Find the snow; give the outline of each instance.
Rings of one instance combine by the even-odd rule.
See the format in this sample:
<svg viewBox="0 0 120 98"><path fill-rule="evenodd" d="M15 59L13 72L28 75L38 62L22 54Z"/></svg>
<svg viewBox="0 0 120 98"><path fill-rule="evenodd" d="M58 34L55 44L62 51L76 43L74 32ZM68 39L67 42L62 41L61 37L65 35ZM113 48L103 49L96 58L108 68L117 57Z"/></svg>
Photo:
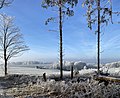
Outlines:
<svg viewBox="0 0 120 98"><path fill-rule="evenodd" d="M42 76L44 72L45 73L47 74L45 75L51 75L58 74L56 75L60 74L60 70L56 69L37 69L34 67L21 67L16 65L16 67L12 66L8 67L8 74L22 74L33 75L37 75ZM63 75L64 74L70 75L70 72L71 74L70 69L73 64L74 70L82 70L78 72L81 74L85 74L83 73L87 74L85 73L90 73L94 71L94 69L90 69L86 70L88 69L84 70L86 69L83 70L83 68L86 68L87 64L81 61L74 62L66 61L65 61L63 69L67 70L69 71L63 71ZM0 76L3 76L4 74L4 67L3 69L0 65L1 69L0 67ZM58 68L59 64L57 63L53 63L52 67L54 68ZM16 62L15 64L17 64Z"/></svg>
<svg viewBox="0 0 120 98"><path fill-rule="evenodd" d="M48 78L47 81L47 82L42 81L41 78L41 77L37 79L37 77L38 77L42 75L44 73L46 73L48 75L58 75L60 72L60 70L56 69L39 69L28 67L9 67L9 71L8 69L9 74L21 74L34 75L36 77L31 77L29 80L29 76L24 76L24 75L20 78L17 76L14 80L17 84L18 79L20 79L19 82L25 84L22 82L27 81L31 82L29 83L25 86L26 85L22 85L17 87L13 87L5 91L2 91L1 89L0 93L3 92L7 92L5 93L11 96L21 96L24 98L31 98L36 96L40 96L38 98L44 97L45 95L45 98L84 98L88 97L86 98L111 98L112 95L112 98L120 98L120 87L119 83L109 83L107 86L103 83L105 82L99 83L99 82L92 79L88 79L83 82L83 81L78 82L77 79L77 77L72 80L69 79L69 81L67 80L60 81L56 81L53 79ZM120 76L120 62L111 62L113 63L108 63L102 66L101 65L101 70L105 73L110 73L110 75L119 76ZM92 74L98 69L89 68L85 67L88 65L86 64L87 65L82 68L84 69L79 70L79 72L78 76L82 75L86 76L90 75L92 78ZM69 66L74 63L74 65L81 64L81 62L67 62L66 66ZM69 71L63 71L64 75L69 75L72 73ZM0 69L0 74L2 74L4 73L2 69ZM35 84L31 83L35 81L36 81ZM37 74L39 76L36 76ZM2 98L1 95L0 97ZM10 97L13 98L15 97Z"/></svg>
<svg viewBox="0 0 120 98"><path fill-rule="evenodd" d="M31 98L30 96L34 97L37 96L43 96L42 98L44 97L45 95L45 98L86 98L87 95L87 98L120 98L120 86L119 84L111 83L107 85L109 86L105 86L105 85L102 81L102 83L97 82L99 81L92 80L88 82L83 82L77 83L79 82L74 82L68 81L70 82L60 81L49 80L46 82L41 81L40 83L32 85L31 84L25 87L22 87L18 89L19 88L13 88L9 89L6 93L12 96L14 95L15 96L23 96L23 98L26 98L28 96ZM41 98L42 97L39 97L37 98Z"/></svg>
<svg viewBox="0 0 120 98"><path fill-rule="evenodd" d="M60 74L60 70L56 69L40 69L25 67L9 67L8 72L10 74L20 74L33 75L37 75L42 76L44 72L45 73L47 74L45 75L59 75ZM97 70L95 69L81 69L83 70L79 70L79 74L83 75L84 74L88 74L93 73ZM63 71L63 74L68 75L72 74L71 73L71 71ZM4 75L4 71L0 69L0 76L3 76Z"/></svg>
<svg viewBox="0 0 120 98"><path fill-rule="evenodd" d="M74 61L76 62L70 61L64 61L63 68L65 70L69 70L69 72L72 65L74 68L75 69L80 70L84 68L85 65L86 67L87 68L95 68L97 67L93 64L88 64L82 61ZM54 63L53 65L54 67L52 68L56 68L60 69L60 67L58 63Z"/></svg>
<svg viewBox="0 0 120 98"><path fill-rule="evenodd" d="M101 69L104 73L108 73L113 76L120 76L120 61L116 62L108 63L104 65L103 65Z"/></svg>
<svg viewBox="0 0 120 98"><path fill-rule="evenodd" d="M97 69L83 69L79 71L80 76L81 75L95 73L93 72L97 71Z"/></svg>
<svg viewBox="0 0 120 98"><path fill-rule="evenodd" d="M8 67L8 73L11 74L22 74L33 75L37 75L42 76L44 72L45 73L48 75L55 74L60 74L60 70L56 69L37 69L33 67L10 67L12 66ZM74 70L79 70L79 73L80 74L84 74L93 73L98 70L97 69L92 67L96 65L89 65L85 63L80 61L74 62L72 62L66 61L64 66L65 68L69 67L69 70L72 64L74 66ZM119 76L120 76L120 61L116 62L115 62L104 64L106 65L101 65L101 69L99 70L101 70L105 73L109 73L110 75ZM3 66L2 68L0 65L0 76L3 76L4 74ZM63 74L69 74L69 76L71 72L69 71L63 71ZM53 66L56 68L57 65L58 67L57 63L54 63ZM78 69L82 69L80 70Z"/></svg>
<svg viewBox="0 0 120 98"><path fill-rule="evenodd" d="M46 75L54 74L58 74L61 72L57 69L40 69L28 67L9 67L8 70L8 74L20 74L33 75L37 75L42 76L44 72L45 74L46 72ZM3 76L4 74L4 70L2 69L0 69L0 76ZM67 71L63 71L63 74L68 74L71 72Z"/></svg>

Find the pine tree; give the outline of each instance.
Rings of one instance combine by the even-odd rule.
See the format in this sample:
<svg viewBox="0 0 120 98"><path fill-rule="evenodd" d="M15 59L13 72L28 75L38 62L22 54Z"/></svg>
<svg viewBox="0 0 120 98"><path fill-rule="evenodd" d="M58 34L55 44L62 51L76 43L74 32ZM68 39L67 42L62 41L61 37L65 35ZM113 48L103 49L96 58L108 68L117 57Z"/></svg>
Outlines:
<svg viewBox="0 0 120 98"><path fill-rule="evenodd" d="M113 23L112 19L112 15L115 14L119 15L119 12L113 12L112 9L112 4L111 0L85 0L82 5L83 7L86 6L87 8L86 16L87 16L88 27L91 29L94 29L92 28L94 24L97 24L97 31L95 31L95 34L97 34L97 57L98 73L99 76L100 72L100 55L101 51L100 53L101 49L100 50L101 46L100 44L101 36L101 28L103 24L109 25L108 24L109 22Z"/></svg>
<svg viewBox="0 0 120 98"><path fill-rule="evenodd" d="M59 28L60 42L60 79L64 78L63 77L63 17L65 16L69 16L69 17L74 15L74 12L72 8L78 3L78 0L43 0L42 5L42 7L47 9L48 8L53 7L51 8L55 7L56 8L57 6L58 9L57 14L59 11L59 16L58 14L59 19L59 23L57 24L59 24ZM47 19L46 24L47 24L51 21L55 20L55 18L53 17L51 17Z"/></svg>

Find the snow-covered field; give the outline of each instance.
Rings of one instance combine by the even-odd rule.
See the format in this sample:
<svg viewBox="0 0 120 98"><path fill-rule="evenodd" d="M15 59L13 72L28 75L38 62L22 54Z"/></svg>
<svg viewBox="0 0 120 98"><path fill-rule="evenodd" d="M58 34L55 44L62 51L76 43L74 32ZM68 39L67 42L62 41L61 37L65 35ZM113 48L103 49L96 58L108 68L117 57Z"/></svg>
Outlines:
<svg viewBox="0 0 120 98"><path fill-rule="evenodd" d="M60 74L60 70L56 69L38 69L34 67L22 67L18 66L20 67L16 66L16 67L11 66L9 67L8 68L8 74L22 74L33 75L37 75L42 76L44 72L45 73L48 75L55 74ZM66 68L70 69L71 65L73 65L74 69L74 70L78 69L80 74L95 73L93 72L97 71L97 67L95 66L98 66L94 64L92 65L84 63L84 62L79 61L77 62L66 62L65 67ZM119 62L115 62L109 63L102 65L101 64L101 69L99 69L105 73L109 73L110 75L119 76L120 76L120 60ZM0 66L0 76L3 76L4 74L4 68ZM63 74L70 74L70 71L63 71ZM54 68L57 68L58 64L53 64Z"/></svg>
<svg viewBox="0 0 120 98"><path fill-rule="evenodd" d="M44 72L45 74L46 72L46 75L54 74L58 74L61 72L57 69L41 69L26 67L9 67L8 70L8 74L20 74L33 75L37 75L42 76ZM4 70L2 69L0 69L0 76L3 76L4 74ZM71 72L69 71L63 71L63 74L68 74Z"/></svg>

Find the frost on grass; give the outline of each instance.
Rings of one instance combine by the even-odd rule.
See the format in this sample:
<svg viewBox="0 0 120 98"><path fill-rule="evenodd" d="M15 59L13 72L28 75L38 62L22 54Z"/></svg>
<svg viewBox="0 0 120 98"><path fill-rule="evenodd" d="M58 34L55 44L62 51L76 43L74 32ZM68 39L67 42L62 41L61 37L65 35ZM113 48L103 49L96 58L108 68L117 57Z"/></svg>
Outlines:
<svg viewBox="0 0 120 98"><path fill-rule="evenodd" d="M51 77L55 77L51 79L50 77L47 81L47 82L42 81L42 78L37 76L19 75L18 76L16 75L14 76L12 75L7 78L8 81L7 84L10 83L12 87L8 88L10 89L5 90L5 94L8 96L12 96L9 98L120 98L120 83L113 83L111 82L107 84L106 86L104 82L99 83L99 82L92 79L89 79L89 76L93 76L96 70L96 69L85 68L81 70L80 70L77 75L77 79L76 77L72 80L65 78L64 81L59 81L61 80L55 81L54 78L58 76L55 75ZM101 69L102 70L103 68L103 72L107 72L111 74L109 75L120 76L120 62L116 62L114 63L105 64ZM84 75L83 80L78 82L77 80L78 76L80 79L82 76L83 75ZM1 97L0 95L0 98L4 98L5 97ZM14 81L9 81L9 80L13 80ZM69 75L70 77L70 74Z"/></svg>
<svg viewBox="0 0 120 98"><path fill-rule="evenodd" d="M29 84L28 86L24 87L16 88L12 88L6 91L7 94L11 96L22 98L33 98L37 96L38 98L42 97L46 98L50 97L48 98L120 98L120 86L119 84L111 83L110 82L107 86L103 83L105 82L99 83L98 81L92 80L83 82L79 82L79 83L76 81L72 82L72 80L67 81L69 82L63 81L57 81L53 80L49 80L46 82L40 81L35 84Z"/></svg>

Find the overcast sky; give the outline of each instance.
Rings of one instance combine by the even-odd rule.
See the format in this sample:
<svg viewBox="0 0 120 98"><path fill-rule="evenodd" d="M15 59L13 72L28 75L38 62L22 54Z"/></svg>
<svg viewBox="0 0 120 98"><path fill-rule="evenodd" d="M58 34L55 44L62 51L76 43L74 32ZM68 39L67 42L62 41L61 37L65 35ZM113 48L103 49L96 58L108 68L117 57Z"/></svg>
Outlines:
<svg viewBox="0 0 120 98"><path fill-rule="evenodd" d="M50 17L53 16L58 16L57 9L53 9L47 10L42 8L41 5L41 1L43 0L14 0L14 1L10 7L6 7L0 10L0 13L3 12L11 16L15 16L15 24L20 28L21 32L24 36L24 39L27 45L29 46L30 50L30 51L25 52L23 56L12 59L13 61L15 60L19 61L24 60L24 61L29 60L34 60L49 61L53 60L57 61L59 57L59 32L53 32L48 30L58 30L58 24L56 23L50 23L50 24L46 26L45 24L45 20ZM67 60L95 60L96 58L96 36L93 29L91 32L87 26L86 17L84 17L85 12L86 12L85 8L81 8L81 3L80 2L77 7L74 8L75 12L74 16L64 20L63 29L63 35L64 59ZM120 24L116 24L116 21L120 20L120 16L116 17L114 17L114 20L115 24L111 24L105 27L107 28L101 30L103 31L101 42L102 59L116 60L120 60ZM112 0L113 2L113 10L115 10L120 11L120 0Z"/></svg>

